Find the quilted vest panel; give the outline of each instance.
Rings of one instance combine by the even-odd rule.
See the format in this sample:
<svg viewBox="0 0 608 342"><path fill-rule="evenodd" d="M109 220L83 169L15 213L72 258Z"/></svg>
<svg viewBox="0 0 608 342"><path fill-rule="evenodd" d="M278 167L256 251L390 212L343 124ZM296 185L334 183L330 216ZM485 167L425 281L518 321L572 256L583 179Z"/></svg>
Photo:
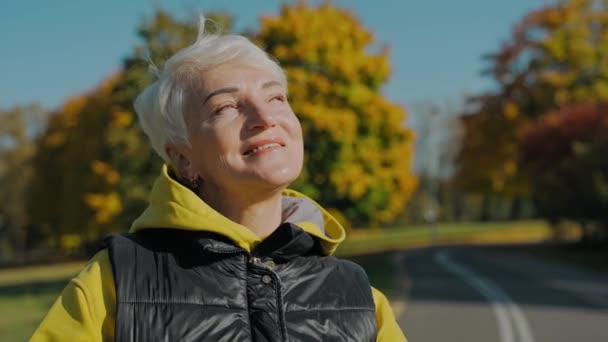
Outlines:
<svg viewBox="0 0 608 342"><path fill-rule="evenodd" d="M315 239L296 226L290 224L279 227L275 237L271 236L251 253L236 247L219 235L163 229L151 229L132 234L110 236L106 241L113 269L117 296L116 329L115 341L375 341L377 331L373 299L369 282L362 268L351 262L319 254Z"/></svg>

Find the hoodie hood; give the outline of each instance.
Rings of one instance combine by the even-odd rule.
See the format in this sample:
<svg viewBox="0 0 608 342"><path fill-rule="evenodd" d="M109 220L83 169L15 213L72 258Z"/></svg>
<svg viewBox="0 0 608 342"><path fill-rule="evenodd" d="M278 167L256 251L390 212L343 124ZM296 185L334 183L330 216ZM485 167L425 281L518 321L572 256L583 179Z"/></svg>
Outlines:
<svg viewBox="0 0 608 342"><path fill-rule="evenodd" d="M167 164L162 167L160 176L156 179L149 197L149 205L140 216L132 224L130 232L157 228L212 232L227 237L236 245L250 252L265 238L259 237L246 227L227 218L208 205L192 191L175 180L170 176ZM282 223L289 222L295 224L311 235L320 239L323 252L328 255L333 254L337 247L345 238L345 231L335 218L313 200L300 193L293 190L284 190L282 204Z"/></svg>

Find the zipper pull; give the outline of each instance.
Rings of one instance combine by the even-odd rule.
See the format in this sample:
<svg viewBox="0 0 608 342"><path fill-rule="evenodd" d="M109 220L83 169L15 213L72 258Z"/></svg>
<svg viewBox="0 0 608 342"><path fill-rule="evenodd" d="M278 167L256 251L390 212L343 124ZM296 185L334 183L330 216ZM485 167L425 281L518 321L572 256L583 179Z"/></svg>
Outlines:
<svg viewBox="0 0 608 342"><path fill-rule="evenodd" d="M251 257L249 260L250 263L257 266L271 270L274 269L276 265L272 259L268 259L264 261L261 258L257 257Z"/></svg>

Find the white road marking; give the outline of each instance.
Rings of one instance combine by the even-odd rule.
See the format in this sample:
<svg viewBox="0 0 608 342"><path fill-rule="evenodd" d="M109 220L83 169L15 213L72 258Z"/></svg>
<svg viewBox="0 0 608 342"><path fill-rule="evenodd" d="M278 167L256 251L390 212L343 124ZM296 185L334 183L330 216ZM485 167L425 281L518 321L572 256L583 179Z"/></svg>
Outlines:
<svg viewBox="0 0 608 342"><path fill-rule="evenodd" d="M499 333L501 342L517 342L513 330L516 332L520 342L535 342L530 327L524 315L515 302L497 285L488 279L476 274L471 270L464 266L453 261L450 257L448 251L442 251L435 254L434 259L441 266L448 271L462 278L478 291L488 300L493 310L497 320Z"/></svg>

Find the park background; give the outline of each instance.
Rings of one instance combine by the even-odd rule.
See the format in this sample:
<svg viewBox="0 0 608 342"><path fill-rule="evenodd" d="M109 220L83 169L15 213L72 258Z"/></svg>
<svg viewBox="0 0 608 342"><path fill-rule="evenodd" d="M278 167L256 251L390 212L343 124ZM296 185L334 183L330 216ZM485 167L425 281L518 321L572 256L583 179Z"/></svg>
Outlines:
<svg viewBox="0 0 608 342"><path fill-rule="evenodd" d="M107 234L126 231L144 207L148 191L161 163L140 130L132 109L133 98L154 79L148 62L162 67L163 60L194 40L199 12L213 19L208 28L246 35L275 57L286 71L290 82L290 102L303 123L307 158L302 175L293 187L318 200L341 220L350 236L337 253L351 258L385 251L453 243L553 243L548 256L605 270L608 217L608 57L608 18L605 1L466 1L450 4L438 1L230 1L53 2L9 2L0 14L0 38L3 42L0 85L0 318L0 340L21 339L29 335L66 282L83 264ZM370 275L382 283L383 275Z"/></svg>

